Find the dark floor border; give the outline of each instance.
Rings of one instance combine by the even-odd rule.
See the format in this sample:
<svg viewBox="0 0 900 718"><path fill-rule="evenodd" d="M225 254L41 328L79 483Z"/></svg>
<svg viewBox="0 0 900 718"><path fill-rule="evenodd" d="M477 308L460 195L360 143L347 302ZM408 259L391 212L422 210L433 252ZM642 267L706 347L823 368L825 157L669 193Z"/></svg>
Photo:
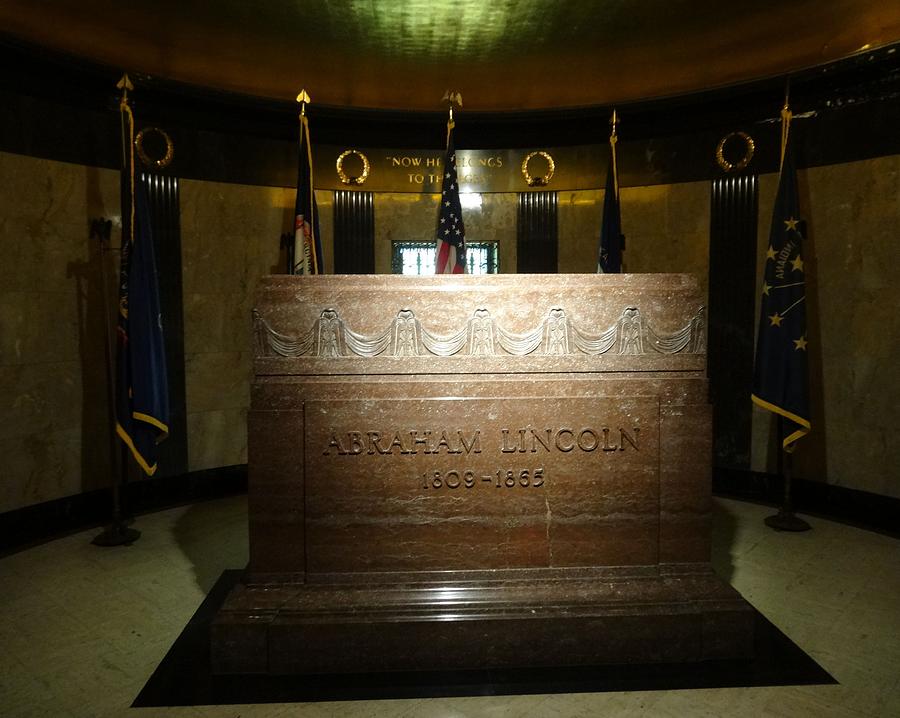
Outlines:
<svg viewBox="0 0 900 718"><path fill-rule="evenodd" d="M767 619L755 610L754 658L677 664L618 665L353 674L305 676L267 676L263 675L217 676L210 674L210 624L224 598L243 573L239 570L228 570L223 573L131 706L144 707L362 700L464 696L486 696L554 693L663 690L752 686L836 684L836 680Z"/></svg>
<svg viewBox="0 0 900 718"><path fill-rule="evenodd" d="M900 499L816 481L794 478L792 482L793 507L796 513L820 517L894 537L900 539ZM755 502L778 507L782 505L784 494L784 479L778 475L739 469L715 468L713 475L713 493L718 496Z"/></svg>
<svg viewBox="0 0 900 718"><path fill-rule="evenodd" d="M101 489L45 502L0 514L0 556L5 554L76 531L103 525L112 518L111 489ZM125 493L124 514L132 516L172 507L247 492L247 465L236 465L192 472L174 476L146 479L128 484Z"/></svg>

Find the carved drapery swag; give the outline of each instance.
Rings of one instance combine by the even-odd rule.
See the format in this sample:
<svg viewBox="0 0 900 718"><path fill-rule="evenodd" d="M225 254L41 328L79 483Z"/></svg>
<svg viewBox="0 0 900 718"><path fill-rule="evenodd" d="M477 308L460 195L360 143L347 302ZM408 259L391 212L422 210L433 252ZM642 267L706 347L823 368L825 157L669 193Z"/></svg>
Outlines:
<svg viewBox="0 0 900 718"><path fill-rule="evenodd" d="M333 308L324 309L309 329L296 337L277 332L255 308L253 314L258 357L277 356L290 358L387 357L433 356L446 357L455 356L542 355L546 356L619 354L636 355L650 354L705 353L705 312L702 306L686 325L674 333L660 333L646 321L638 307L626 307L616 322L597 334L573 324L563 308L552 308L540 324L525 334L510 333L494 319L487 308L476 309L461 328L453 334L443 336L432 333L423 326L412 310L402 309L381 333L368 336L353 331Z"/></svg>

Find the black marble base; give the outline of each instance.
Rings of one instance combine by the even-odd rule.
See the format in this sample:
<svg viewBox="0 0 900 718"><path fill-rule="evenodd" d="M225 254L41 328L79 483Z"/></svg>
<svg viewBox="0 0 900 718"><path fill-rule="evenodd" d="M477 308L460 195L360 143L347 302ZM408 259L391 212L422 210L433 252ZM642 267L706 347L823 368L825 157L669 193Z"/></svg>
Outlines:
<svg viewBox="0 0 900 718"><path fill-rule="evenodd" d="M136 707L374 699L650 690L786 685L836 684L829 674L757 611L755 615L755 657L751 659L702 661L695 663L639 665L608 665L593 667L437 672L416 672L322 675L301 678L285 676L212 676L210 669L209 628L212 620L228 593L241 577L239 569L224 572L132 705Z"/></svg>
<svg viewBox="0 0 900 718"><path fill-rule="evenodd" d="M486 670L680 662L749 657L753 652L753 608L730 586L717 577L707 565L660 566L661 574L587 569L530 569L417 573L412 583L409 574L399 573L348 584L334 577L302 583L238 585L227 596L211 627L211 663L214 674L300 675L367 672Z"/></svg>

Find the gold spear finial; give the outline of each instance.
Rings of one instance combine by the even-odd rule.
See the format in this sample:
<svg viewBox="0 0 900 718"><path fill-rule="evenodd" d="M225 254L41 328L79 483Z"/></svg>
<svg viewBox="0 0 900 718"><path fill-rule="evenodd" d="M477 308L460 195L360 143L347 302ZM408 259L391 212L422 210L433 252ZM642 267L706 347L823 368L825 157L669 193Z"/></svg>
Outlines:
<svg viewBox="0 0 900 718"><path fill-rule="evenodd" d="M445 93L442 99L444 102L448 102L451 106L455 104L462 108L463 102L461 94L459 91L452 90L448 89Z"/></svg>
<svg viewBox="0 0 900 718"><path fill-rule="evenodd" d="M301 89L300 93L296 96L296 102L300 103L301 107L301 116L304 116L305 114L306 105L311 102L311 98L305 89Z"/></svg>
<svg viewBox="0 0 900 718"><path fill-rule="evenodd" d="M614 107L610 120L611 129L610 142L614 144L617 140L617 126L619 121L616 110Z"/></svg>
<svg viewBox="0 0 900 718"><path fill-rule="evenodd" d="M117 88L126 91L130 91L134 89L134 88L127 73L124 73L123 75L116 85Z"/></svg>
<svg viewBox="0 0 900 718"><path fill-rule="evenodd" d="M459 107L463 106L462 96L459 91L448 89L444 94L442 101L447 102L449 107L449 121L453 123L453 105L455 104Z"/></svg>
<svg viewBox="0 0 900 718"><path fill-rule="evenodd" d="M124 73L121 78L116 84L116 88L122 90L122 95L120 99L120 104L127 104L128 98L128 92L133 90L134 87L127 73Z"/></svg>

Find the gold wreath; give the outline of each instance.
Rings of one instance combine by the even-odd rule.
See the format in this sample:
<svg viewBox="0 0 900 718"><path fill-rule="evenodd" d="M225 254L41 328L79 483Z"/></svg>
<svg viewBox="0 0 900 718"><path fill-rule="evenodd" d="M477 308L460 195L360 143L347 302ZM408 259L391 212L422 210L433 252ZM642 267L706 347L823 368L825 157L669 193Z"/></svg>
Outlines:
<svg viewBox="0 0 900 718"><path fill-rule="evenodd" d="M368 159L364 153L354 149L347 149L338 156L336 163L337 173L342 183L346 185L354 184L361 185L365 182L369 174L370 166ZM363 170L361 175L357 177L349 177L343 170L343 162L345 158L352 154L359 156L363 164Z"/></svg>
<svg viewBox="0 0 900 718"><path fill-rule="evenodd" d="M166 167L171 163L174 153L174 146L172 141L168 134L160 128L156 127L149 127L140 130L134 140L136 149L139 157L145 166L154 166L159 169ZM160 159L153 159L144 151L143 142L146 133L158 133L164 140L166 144L166 154Z"/></svg>
<svg viewBox="0 0 900 718"><path fill-rule="evenodd" d="M521 172L528 186L544 186L548 185L555 171L555 163L551 155L544 151L536 151L527 155L523 161L521 167ZM532 176L528 170L528 163L534 156L541 156L547 161L549 166L547 174L540 178Z"/></svg>
<svg viewBox="0 0 900 718"><path fill-rule="evenodd" d="M755 147L755 143L751 136L742 131L730 132L719 141L716 151L716 159L719 166L726 172L737 172L743 170L749 163L754 155ZM731 139L736 137L742 139L745 144L745 153L743 158L736 163L732 163L725 159L724 154L724 148L726 143Z"/></svg>

